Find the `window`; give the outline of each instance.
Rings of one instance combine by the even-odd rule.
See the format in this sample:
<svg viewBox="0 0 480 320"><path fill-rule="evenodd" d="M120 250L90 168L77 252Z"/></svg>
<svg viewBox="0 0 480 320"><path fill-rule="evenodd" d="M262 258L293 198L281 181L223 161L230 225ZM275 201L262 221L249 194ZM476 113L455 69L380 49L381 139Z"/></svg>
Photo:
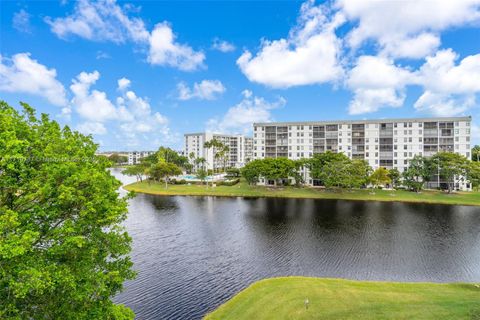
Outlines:
<svg viewBox="0 0 480 320"><path fill-rule="evenodd" d="M409 137L409 141L411 144L412 140L412 137Z"/></svg>
<svg viewBox="0 0 480 320"><path fill-rule="evenodd" d="M407 157L407 152L404 152L404 157Z"/></svg>
<svg viewBox="0 0 480 320"><path fill-rule="evenodd" d="M407 145L404 145L404 150L407 150Z"/></svg>
<svg viewBox="0 0 480 320"><path fill-rule="evenodd" d="M469 134L470 134L470 129L466 129L466 133Z"/></svg>
<svg viewBox="0 0 480 320"><path fill-rule="evenodd" d="M466 122L466 126L469 127L470 126L470 122Z"/></svg>
<svg viewBox="0 0 480 320"><path fill-rule="evenodd" d="M407 130L404 130L404 135L407 135Z"/></svg>
<svg viewBox="0 0 480 320"><path fill-rule="evenodd" d="M407 165L408 164L408 160L405 159L404 161L404 165Z"/></svg>

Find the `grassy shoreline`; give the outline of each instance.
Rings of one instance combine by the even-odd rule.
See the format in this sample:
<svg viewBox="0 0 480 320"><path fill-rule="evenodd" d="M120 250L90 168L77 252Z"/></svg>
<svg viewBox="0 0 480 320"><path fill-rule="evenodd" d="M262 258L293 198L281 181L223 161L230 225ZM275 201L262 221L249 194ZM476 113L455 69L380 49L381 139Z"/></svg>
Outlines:
<svg viewBox="0 0 480 320"><path fill-rule="evenodd" d="M450 194L439 191L428 190L421 193L417 193L401 190L375 190L373 194L370 190L361 189L355 190L328 191L328 190L307 187L299 188L292 187L274 188L262 186L250 186L243 181L234 186L218 186L213 188L200 185L169 185L166 190L164 183L156 183L143 181L134 183L124 186L124 189L141 193L160 195L201 196L236 197L247 197L251 198L266 197L289 198L322 199L355 200L362 201L408 202L417 203L480 206L480 192L461 192Z"/></svg>
<svg viewBox="0 0 480 320"><path fill-rule="evenodd" d="M204 320L225 319L365 319L480 319L480 286L474 284L456 283L451 284L362 281L338 279L299 277L281 277L277 278L266 279L256 282L236 295L211 313L205 316ZM308 311L304 303L305 299L309 300Z"/></svg>

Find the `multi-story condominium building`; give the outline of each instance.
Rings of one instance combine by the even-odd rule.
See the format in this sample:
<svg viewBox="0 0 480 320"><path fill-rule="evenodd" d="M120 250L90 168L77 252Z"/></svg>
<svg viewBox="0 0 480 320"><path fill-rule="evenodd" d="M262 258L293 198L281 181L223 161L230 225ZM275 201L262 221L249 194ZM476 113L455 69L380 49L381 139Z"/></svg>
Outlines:
<svg viewBox="0 0 480 320"><path fill-rule="evenodd" d="M155 151L134 151L128 153L128 164L130 165L134 165L140 163L140 159L141 159L155 153Z"/></svg>
<svg viewBox="0 0 480 320"><path fill-rule="evenodd" d="M470 145L471 117L450 117L446 118L379 119L374 120L290 122L276 123L254 123L254 144L253 159L259 159L273 157L286 157L290 159L310 158L316 153L321 153L329 150L333 152L342 152L350 158L366 160L372 168L384 167L388 169L396 168L401 172L408 167L409 160L416 155L431 156L440 151L449 151L458 153L470 159ZM309 177L308 170L304 169L303 174L307 184L315 185L316 181ZM457 183L457 189L470 189L469 183L460 179ZM430 182L428 187L437 188L442 182L437 177L436 182Z"/></svg>
<svg viewBox="0 0 480 320"><path fill-rule="evenodd" d="M229 152L226 161L226 167L235 167L239 168L244 166L249 161L253 158L252 149L253 151L253 138L240 135L230 135L205 132L201 133L193 133L185 134L184 149L184 155L188 157L193 153L196 158L204 158L206 161L206 167L209 169L216 169L223 168L224 163L222 159L215 158L215 150L205 148L204 146L205 142L215 139L221 142L225 145L229 147Z"/></svg>

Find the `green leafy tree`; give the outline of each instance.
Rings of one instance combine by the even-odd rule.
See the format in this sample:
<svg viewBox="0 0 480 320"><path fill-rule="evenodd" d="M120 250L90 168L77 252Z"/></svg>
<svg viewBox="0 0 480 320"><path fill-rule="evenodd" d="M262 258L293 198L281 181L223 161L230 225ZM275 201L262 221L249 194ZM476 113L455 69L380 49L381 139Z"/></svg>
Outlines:
<svg viewBox="0 0 480 320"><path fill-rule="evenodd" d="M181 155L173 149L164 147L160 147L156 154L157 158L157 160L163 160L169 163L173 163L174 164L180 168L188 169L189 167L189 159L185 156Z"/></svg>
<svg viewBox="0 0 480 320"><path fill-rule="evenodd" d="M471 160L474 161L480 162L480 146L478 145L476 145L472 148L471 153Z"/></svg>
<svg viewBox="0 0 480 320"><path fill-rule="evenodd" d="M283 158L267 158L263 159L263 163L261 175L269 180L274 180L276 185L280 181L284 181L291 177L295 177L297 168L294 160Z"/></svg>
<svg viewBox="0 0 480 320"><path fill-rule="evenodd" d="M366 161L362 160L347 160L346 173L347 174L344 179L343 187L350 188L359 188L364 186L368 183L368 179L371 173L371 168Z"/></svg>
<svg viewBox="0 0 480 320"><path fill-rule="evenodd" d="M137 180L138 181L142 181L145 173L145 168L144 166L139 164L140 165L135 165L129 166L122 171L123 174L130 176L135 176Z"/></svg>
<svg viewBox="0 0 480 320"><path fill-rule="evenodd" d="M429 180L433 173L433 168L430 160L420 155L416 155L409 161L409 165L407 169L405 169L402 175L405 186L414 191L418 192L424 188L425 183Z"/></svg>
<svg viewBox="0 0 480 320"><path fill-rule="evenodd" d="M390 169L388 173L388 176L390 179L393 187L395 188L400 184L401 174L398 170L399 169L394 168L392 169Z"/></svg>
<svg viewBox="0 0 480 320"><path fill-rule="evenodd" d="M328 152L318 154L314 154L312 158L308 159L306 164L310 171L312 178L321 180L324 185L326 183L322 180L327 178L330 180L334 180L336 178L330 179L331 172L325 174L324 170L328 164L331 168L330 169L334 170L335 165L330 165L335 162L341 163L341 166L350 159L342 153L334 153L330 151L326 151ZM328 183L329 185L332 183Z"/></svg>
<svg viewBox="0 0 480 320"><path fill-rule="evenodd" d="M121 290L124 281L133 278L132 263L129 257L131 239L122 226L127 212L127 200L119 197L117 190L120 184L107 170L110 162L95 156L97 146L90 137L72 131L67 127L61 128L58 123L49 119L46 114L36 119L34 109L23 103L23 115L2 101L0 105L0 319L133 319L134 313L124 306L115 304L110 299Z"/></svg>
<svg viewBox="0 0 480 320"><path fill-rule="evenodd" d="M128 157L127 156L121 155L117 153L113 153L107 158L114 163L114 164L119 165L126 163L128 161Z"/></svg>
<svg viewBox="0 0 480 320"><path fill-rule="evenodd" d="M199 180L201 180L202 183L206 183L206 181L208 174L207 170L201 167L201 168L197 170L196 175ZM207 188L208 186L208 181L207 183Z"/></svg>
<svg viewBox="0 0 480 320"><path fill-rule="evenodd" d="M451 152L439 152L431 157L432 169L437 168L437 172L442 180L447 183L448 188L448 192L451 193L454 187L455 181L457 179L465 179L468 173L469 167L469 160L465 157L459 154Z"/></svg>
<svg viewBox="0 0 480 320"><path fill-rule="evenodd" d="M480 186L480 162L476 161L473 161L469 163L468 175L467 177L472 186L473 189L478 190L479 190Z"/></svg>
<svg viewBox="0 0 480 320"><path fill-rule="evenodd" d="M168 181L170 177L175 176L182 174L182 171L176 164L164 161L165 160L161 160L156 164L152 165L151 169L150 170L150 174L153 180L155 181L159 181L164 180L165 182L165 188L168 188Z"/></svg>
<svg viewBox="0 0 480 320"><path fill-rule="evenodd" d="M264 170L263 168L264 164L263 160L259 159L257 159L252 161L247 164L241 169L241 173L242 177L244 177L248 184L253 185L254 185L258 182L261 175Z"/></svg>
<svg viewBox="0 0 480 320"><path fill-rule="evenodd" d="M391 179L389 170L383 167L379 167L371 174L369 178L369 182L375 187L383 186L388 185L392 183L392 179Z"/></svg>

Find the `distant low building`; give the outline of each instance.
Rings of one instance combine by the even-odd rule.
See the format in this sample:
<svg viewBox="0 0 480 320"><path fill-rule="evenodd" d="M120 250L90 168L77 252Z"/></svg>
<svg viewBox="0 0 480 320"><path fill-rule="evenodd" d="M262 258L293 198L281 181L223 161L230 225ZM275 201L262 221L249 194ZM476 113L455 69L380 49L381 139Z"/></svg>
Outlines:
<svg viewBox="0 0 480 320"><path fill-rule="evenodd" d="M131 165L139 164L141 159L146 157L155 153L155 151L133 151L128 153L128 164Z"/></svg>
<svg viewBox="0 0 480 320"><path fill-rule="evenodd" d="M215 159L213 150L204 147L205 142L215 139L221 142L225 145L229 147L229 151L226 163L226 167L231 168L238 168L242 167L253 158L253 138L242 135L232 135L205 132L201 133L190 133L184 135L184 155L190 158L191 153L196 158L205 158L206 162L206 167L209 169L218 169L223 167L223 161L219 159Z"/></svg>

